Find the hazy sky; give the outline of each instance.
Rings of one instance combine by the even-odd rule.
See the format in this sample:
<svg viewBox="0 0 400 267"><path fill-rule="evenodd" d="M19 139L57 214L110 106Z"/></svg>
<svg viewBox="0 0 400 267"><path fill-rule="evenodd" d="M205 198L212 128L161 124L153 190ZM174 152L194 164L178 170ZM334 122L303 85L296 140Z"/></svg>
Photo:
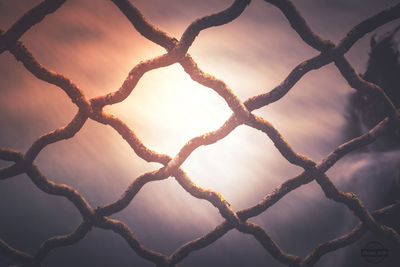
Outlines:
<svg viewBox="0 0 400 267"><path fill-rule="evenodd" d="M139 62L162 54L165 50L140 35L111 1L68 0L60 9L24 34L21 40L41 64L68 77L90 97L106 94L119 88L129 71ZM268 91L281 82L297 64L319 53L304 43L277 8L261 0L254 0L239 18L228 24L202 31L188 51L202 70L224 80L242 100ZM156 151L174 156L187 141L198 135L219 128L231 114L229 107L214 91L193 82L178 64L144 74L129 98L105 109L123 119L148 147ZM160 165L146 162L139 158L113 129L89 120L74 138L47 146L35 161L44 174L55 182L69 184L81 192L94 207L116 200L134 178L147 171L158 169ZM267 136L249 127L241 126L224 139L211 146L197 148L182 166L196 184L218 191L238 210L255 204L279 184L301 172L300 168L290 165L277 151ZM346 121L343 115L351 89L335 67L331 64L308 74L280 101L254 112L271 122L297 151L318 161L344 141L342 134ZM125 210L111 217L125 221L147 248L169 254L181 245L208 232L223 221L216 209L207 202L190 197L173 178L164 181L151 183L145 186ZM0 146L25 151L40 135L67 124L78 110L61 89L36 79L9 52L0 55ZM314 182L291 193L262 215L250 220L263 226L285 251L304 256L318 244L348 232L356 224L356 219L346 208L325 198L320 188ZM80 215L69 202L59 197L49 196L37 189L24 174L0 182L0 237L19 249L33 254L43 241L51 236L69 233L81 223ZM380 194L384 195L391 182L391 171L399 160L399 152L363 153L348 157L328 172L341 189L357 192L370 210L378 207ZM294 2L312 29L323 37L338 43L355 24L399 2L386 0L300 0ZM95 229L75 246L53 250L44 263L50 266L153 266L131 252L123 239L109 231ZM179 266L264 266L268 263L280 266L253 238L232 230L211 246L190 255ZM151 1L130 1L155 25L178 39L189 24L197 18L223 10L233 2L224 0L188 1L181 0ZM25 12L41 1L22 0L10 1L0 0L0 28L6 30ZM397 26L400 21L395 21L364 37L348 52L347 57L359 73L364 72L368 57L370 37L374 34L381 34ZM349 255L340 251L322 258L316 266L340 266ZM380 176L385 170L389 179L381 182L381 189L377 190L371 171ZM0 254L0 266L11 264ZM360 257L356 249L353 257Z"/></svg>

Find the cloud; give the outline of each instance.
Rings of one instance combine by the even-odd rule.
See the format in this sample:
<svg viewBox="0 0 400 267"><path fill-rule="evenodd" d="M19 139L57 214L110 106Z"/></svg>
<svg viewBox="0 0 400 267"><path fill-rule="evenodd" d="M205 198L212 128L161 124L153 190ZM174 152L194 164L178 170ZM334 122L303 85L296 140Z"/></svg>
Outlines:
<svg viewBox="0 0 400 267"><path fill-rule="evenodd" d="M117 90L132 67L140 61L165 53L163 49L143 38L111 3L106 1L93 5L93 1L68 1L57 12L47 17L23 36L22 40L43 65L68 76L90 97ZM247 10L235 22L202 31L189 51L203 70L225 81L242 100L270 90L282 81L297 64L318 53L305 45L276 8L261 1L253 1ZM124 102L105 109L124 120L151 149L174 156L185 142L195 136L218 128L232 114L225 102L211 89L195 84L180 66L176 64L144 75L130 96ZM224 139L211 146L198 148L187 160L183 166L193 180L200 185L221 192L235 210L253 205L286 179L297 175L301 170L283 159L266 135L242 125ZM149 164L137 157L123 139L111 128L88 121L80 132L72 139L47 146L40 154L36 162L45 174L54 181L72 185L85 195L94 207L116 200L133 179L144 172L160 168L159 164ZM345 123L342 113L350 89L333 65L309 73L280 101L255 112L273 123L296 150L310 156L317 161L342 142L341 130ZM138 194L127 209L114 216L126 222L147 247L169 253L184 243L205 234L223 220L214 207L205 201L193 198L171 179L148 184ZM0 100L0 146L26 151L34 140L42 134L68 123L77 110L61 89L37 80L7 53L0 56L0 80L2 96ZM264 227L285 250L303 256L319 243L346 233L357 220L342 206L327 200L317 185L312 183L289 194L264 214L252 219ZM0 189L2 215L6 218L0 222L0 236L18 248L34 252L43 240L55 234L66 234L79 224L79 215L69 202L40 192L23 176L2 181ZM46 263L59 266L99 265L113 262L120 267L135 263L146 264L129 250L123 239L97 229L74 248L65 248L52 252ZM374 208L384 200L370 196L371 192L383 194L390 184L388 179L379 190L372 175L393 167L399 155L395 153L356 154L343 160L329 173L343 190L356 190L369 207ZM277 263L254 239L233 230L210 247L192 254L182 262L182 266L261 266ZM159 27L177 38L194 19L226 8L232 1L175 1L134 1L146 17ZM326 19L326 9L333 6L325 1L318 2L318 8L308 9L310 4L303 1L296 4L322 36L339 38L358 21L375 12L376 4L370 1L361 8L339 7ZM0 1L2 8L1 27L6 28L35 3L19 3L13 9L7 1ZM366 50L353 50L352 57L367 57ZM319 266L325 266L335 257L325 256ZM329 20L340 18L338 29ZM0 263L8 262L0 255ZM363 67L356 61L356 68Z"/></svg>

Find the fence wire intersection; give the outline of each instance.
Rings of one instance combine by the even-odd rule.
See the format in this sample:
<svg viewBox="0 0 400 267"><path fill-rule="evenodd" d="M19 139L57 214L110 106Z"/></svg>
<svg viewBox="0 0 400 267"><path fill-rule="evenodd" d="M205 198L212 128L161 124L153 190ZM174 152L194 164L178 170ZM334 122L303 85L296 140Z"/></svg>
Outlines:
<svg viewBox="0 0 400 267"><path fill-rule="evenodd" d="M355 193L341 192L326 174L327 170L346 154L371 143L381 135L390 123L399 123L400 112L379 85L365 81L358 75L344 55L364 35L387 23L400 17L400 3L369 18L352 28L338 44L324 39L312 31L302 16L290 0L264 0L280 10L303 41L321 53L298 64L280 84L268 92L250 98L242 102L224 82L202 71L187 51L202 30L226 24L238 18L249 4L251 0L237 0L225 10L196 20L188 26L179 40L170 36L150 23L133 4L126 0L112 0L141 35L166 49L165 54L141 62L134 66L120 88L108 94L88 99L80 88L68 78L41 65L19 39L26 31L62 6L65 0L45 0L27 12L7 31L0 30L0 53L8 51L30 72L39 79L61 88L78 108L77 114L67 125L40 136L25 153L0 147L0 159L14 163L0 170L0 179L8 179L24 172L39 189L46 193L65 197L79 210L83 220L75 231L66 235L52 237L43 242L34 256L19 250L0 239L0 252L24 266L40 266L50 251L58 247L72 245L82 239L94 227L112 230L124 239L136 254L158 266L175 266L192 252L210 245L232 229L251 235L278 261L289 266L313 266L321 257L330 252L352 244L368 231L375 232L390 237L400 244L400 235L392 228L379 222L400 211L400 202L372 212L368 211ZM366 133L341 145L317 163L293 150L280 133L270 122L252 113L255 110L277 101L284 97L303 76L312 70L316 70L333 62L349 85L356 90L381 93L392 112L377 125ZM158 153L147 148L129 127L117 117L104 111L105 106L119 103L128 97L142 76L148 71L168 66L178 62L192 80L217 92L225 101L234 114L218 129L193 138L184 145L175 157ZM105 206L93 208L77 190L70 186L53 182L43 175L34 161L43 148L60 140L72 138L83 126L88 119L110 126L120 134L139 157L148 162L157 162L165 165L157 170L145 173L134 179L118 200ZM304 169L302 173L280 184L255 205L239 211L234 211L220 193L200 187L192 182L181 166L191 153L200 146L210 145L227 136L239 125L247 125L266 134L287 161ZM194 197L206 200L216 207L225 221L206 234L181 246L171 255L165 255L144 247L124 222L107 217L126 208L143 186L152 181L167 179L170 175L174 177L183 188ZM249 220L265 211L288 193L314 180L319 184L326 197L347 206L360 220L351 232L319 245L304 258L284 252L263 228Z"/></svg>

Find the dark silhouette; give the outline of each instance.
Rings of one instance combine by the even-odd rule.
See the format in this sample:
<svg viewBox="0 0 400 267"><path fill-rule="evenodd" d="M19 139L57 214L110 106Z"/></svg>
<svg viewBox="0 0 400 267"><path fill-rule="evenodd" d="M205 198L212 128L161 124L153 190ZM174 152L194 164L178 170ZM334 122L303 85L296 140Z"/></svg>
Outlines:
<svg viewBox="0 0 400 267"><path fill-rule="evenodd" d="M368 64L365 73L360 75L364 79L380 86L390 98L396 107L400 108L400 55L398 43L394 40L400 29L400 25L396 29L381 36L375 36L371 38L371 49L369 56ZM346 128L346 138L353 138L366 132L377 124L389 114L390 110L383 98L379 93L371 93L356 91L350 95L346 113L348 121ZM352 177L351 181L355 184L369 184L370 187L375 188L374 201L376 206L380 206L389 205L400 200L400 159L395 157L389 162L382 162L377 158L373 166L368 167L368 171L361 172ZM375 233L368 233L357 245L352 247L348 250L346 259L342 262L343 266L360 266L360 264L367 264L360 257L354 256L359 254L362 249L372 242L378 241L381 244L390 252L390 256L383 260L379 266L397 266L400 259L397 255L399 255L399 246L390 240ZM393 152L400 149L400 127L390 124L385 133L375 142L368 147L368 152L364 146L364 149L355 153L372 153L373 157L378 157L383 154ZM392 227L398 231L400 230L400 214L396 213L381 222ZM353 185L347 185L346 191L351 191Z"/></svg>
<svg viewBox="0 0 400 267"><path fill-rule="evenodd" d="M399 25L395 30L379 37L375 36L371 38L371 50L368 63L367 70L361 77L368 81L381 86L397 108L400 106L400 75L399 50L395 47L396 45L394 38L400 29ZM373 127L388 115L390 111L390 107L385 104L382 94L374 93L355 91L350 97L347 113L349 122L348 137L353 138L360 135ZM400 148L400 128L391 124L385 134L376 142L372 145L375 150L384 150Z"/></svg>

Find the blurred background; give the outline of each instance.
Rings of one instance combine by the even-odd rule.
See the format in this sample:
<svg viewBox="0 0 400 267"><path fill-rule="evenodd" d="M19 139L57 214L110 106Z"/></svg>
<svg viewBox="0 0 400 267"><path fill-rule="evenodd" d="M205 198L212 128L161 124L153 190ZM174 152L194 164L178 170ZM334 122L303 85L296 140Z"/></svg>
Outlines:
<svg viewBox="0 0 400 267"><path fill-rule="evenodd" d="M69 0L62 7L24 34L21 40L41 64L68 77L83 90L88 98L118 90L131 68L139 62L162 54L165 50L140 35L111 1ZM201 69L225 81L242 101L270 90L281 82L297 64L319 53L304 43L277 8L261 0L254 0L239 18L228 24L202 31L188 51ZM272 123L297 152L307 155L317 162L342 143L369 129L385 113L374 96L356 95L332 63L304 76L282 100L254 112ZM192 81L179 64L145 73L129 97L124 102L105 108L128 124L149 149L174 156L187 141L196 136L219 128L231 114L229 107L215 92ZM47 146L35 161L45 176L56 182L71 185L81 192L93 207L115 201L135 178L146 171L158 169L161 165L141 160L112 128L88 120L74 138ZM282 157L265 134L241 125L229 135L215 144L195 150L182 166L194 182L201 186L218 191L238 210L254 205L281 183L302 172ZM224 220L209 202L191 197L173 178L145 185L127 208L111 217L125 221L146 248L169 254L183 244L207 233ZM0 54L0 146L25 152L40 135L65 125L72 119L77 109L61 89L36 79L9 52ZM303 257L320 243L348 233L359 221L344 205L327 200L317 183L313 182L290 193L261 215L250 219L264 228L283 250ZM0 181L0 237L14 247L33 254L43 241L52 236L70 233L82 222L80 215L71 203L63 198L47 195L35 187L25 174ZM393 134L385 135L378 144L348 155L327 172L340 190L355 192L370 211L395 202L399 195L398 168L400 160L398 130L393 129ZM84 239L72 246L54 249L44 262L47 266L153 266L133 252L121 237L109 231L94 228ZM399 1L388 0L317 1L300 0L295 4L313 30L324 38L339 42L353 26ZM400 21L394 21L369 34L355 44L346 56L358 73L365 74L365 78L379 83L376 77L392 79L384 84L398 101L398 54L400 34L393 34ZM178 266L283 266L268 254L254 238L233 230L213 244L188 256ZM178 39L189 24L197 18L226 9L233 1L137 0L132 2L150 22ZM400 262L400 248L383 237L367 234L357 243L324 256L315 266L368 266L359 251L370 241L379 241L389 250L390 256L380 266L393 267ZM6 30L27 11L40 2L31 0L0 1L0 28ZM379 63L369 60L372 47L376 47ZM0 254L0 267L14 264ZM367 75L368 65L380 73L371 74ZM395 216L390 223L399 226L400 218ZM378 110L376 117L368 115L371 110ZM10 164L0 160L0 167Z"/></svg>

